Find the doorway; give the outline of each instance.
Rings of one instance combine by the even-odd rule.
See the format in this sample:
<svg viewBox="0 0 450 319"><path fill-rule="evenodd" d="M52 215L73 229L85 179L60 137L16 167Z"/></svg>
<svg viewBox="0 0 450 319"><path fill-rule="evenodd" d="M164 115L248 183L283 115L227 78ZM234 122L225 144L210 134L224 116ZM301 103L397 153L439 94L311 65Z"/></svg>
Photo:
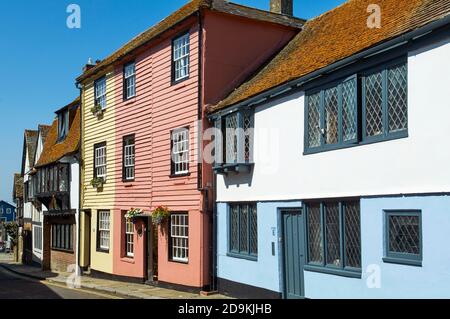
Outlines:
<svg viewBox="0 0 450 319"><path fill-rule="evenodd" d="M158 226L154 225L150 216L145 222L146 254L146 264L147 282L151 283L158 281Z"/></svg>
<svg viewBox="0 0 450 319"><path fill-rule="evenodd" d="M287 209L281 211L282 241L282 252L284 288L283 295L285 299L299 299L304 298L304 284L303 267L305 263L305 247L304 224L304 215L302 209Z"/></svg>

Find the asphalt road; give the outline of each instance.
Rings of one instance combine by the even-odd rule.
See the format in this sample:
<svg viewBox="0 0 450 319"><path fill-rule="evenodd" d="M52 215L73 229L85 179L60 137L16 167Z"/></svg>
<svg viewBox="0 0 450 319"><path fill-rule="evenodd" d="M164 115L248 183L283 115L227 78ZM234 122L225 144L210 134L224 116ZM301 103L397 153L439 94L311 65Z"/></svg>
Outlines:
<svg viewBox="0 0 450 319"><path fill-rule="evenodd" d="M66 288L64 286L40 282L36 280L32 280L12 273L0 267L0 300L5 299L109 299L114 298L107 295L92 292L83 290Z"/></svg>

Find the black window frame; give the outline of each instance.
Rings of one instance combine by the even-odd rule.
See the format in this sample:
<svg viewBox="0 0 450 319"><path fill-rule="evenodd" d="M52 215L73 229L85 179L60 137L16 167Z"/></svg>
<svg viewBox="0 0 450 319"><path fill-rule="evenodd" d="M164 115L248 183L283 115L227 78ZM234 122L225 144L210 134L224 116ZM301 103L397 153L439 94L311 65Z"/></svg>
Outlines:
<svg viewBox="0 0 450 319"><path fill-rule="evenodd" d="M190 127L188 126L183 126L185 127L181 127L171 130L170 133L170 164L171 162L170 171L170 178L186 177L191 175L190 168L191 170L190 163L190 157L191 153L190 146L191 148L190 133ZM187 164L187 168L186 172L180 173L176 173L175 170L175 164L173 160L174 154L173 156L174 144L174 137L173 139L174 134L182 131L187 131L187 136L188 146L187 155L188 159Z"/></svg>
<svg viewBox="0 0 450 319"><path fill-rule="evenodd" d="M136 177L136 143L135 134L131 134L123 137L122 144L122 181L125 183L130 182L134 182ZM130 145L125 144L130 141L132 140L134 147L134 155L133 153L134 159L134 165L133 167L134 171L133 178L127 178L126 176L126 172L125 161L126 163L125 156L126 156L125 151L125 147Z"/></svg>
<svg viewBox="0 0 450 319"><path fill-rule="evenodd" d="M96 150L99 148L104 147L106 148L105 152L106 170L106 177L107 175L107 142L102 142L94 144L93 151L93 177L95 178L99 177L97 175L96 156Z"/></svg>
<svg viewBox="0 0 450 319"><path fill-rule="evenodd" d="M190 34L190 30L186 30L178 34L174 37L172 38L171 45L171 86L176 85L189 79L191 74L190 70L191 66L191 51ZM175 74L176 70L174 54L175 52L175 41L183 37L188 35L189 40L189 44L188 65L188 74L186 77L179 79L175 79Z"/></svg>
<svg viewBox="0 0 450 319"><path fill-rule="evenodd" d="M111 247L111 239L112 241L111 234L111 219L112 215L110 210L103 210L99 209L98 211L97 209L97 220L96 239L96 251L99 252L103 253L107 253L109 254ZM103 248L101 247L100 236L100 214L103 213L108 213L109 215L109 240L108 249Z"/></svg>
<svg viewBox="0 0 450 319"><path fill-rule="evenodd" d="M103 111L107 109L108 105L107 104L107 79L106 75L105 75L98 78L94 81L94 105L96 106L100 106ZM97 85L100 81L104 81L105 83L105 105L104 107L100 105L98 100L97 97Z"/></svg>
<svg viewBox="0 0 450 319"><path fill-rule="evenodd" d="M123 65L123 101L126 101L134 99L137 95L137 87L136 78L137 80L136 73L136 63L135 61L131 61ZM133 76L134 80L134 95L132 96L128 96L127 86L128 84L128 80L126 77L126 68L131 65L134 65L134 72Z"/></svg>

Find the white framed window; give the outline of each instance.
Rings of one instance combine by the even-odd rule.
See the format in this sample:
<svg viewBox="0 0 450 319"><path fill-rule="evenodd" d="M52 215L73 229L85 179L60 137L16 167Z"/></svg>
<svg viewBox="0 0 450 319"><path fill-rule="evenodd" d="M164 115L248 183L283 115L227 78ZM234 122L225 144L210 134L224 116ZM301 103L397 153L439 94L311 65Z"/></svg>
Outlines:
<svg viewBox="0 0 450 319"><path fill-rule="evenodd" d="M6 214L9 214L7 215L11 214L11 208L6 208Z"/></svg>
<svg viewBox="0 0 450 319"><path fill-rule="evenodd" d="M125 252L127 257L134 257L134 226L133 222L129 219L125 219L125 242L126 250Z"/></svg>
<svg viewBox="0 0 450 319"><path fill-rule="evenodd" d="M102 143L97 145L94 148L94 165L95 163L94 171L95 177L100 178L106 179L107 170L106 159L106 143Z"/></svg>
<svg viewBox="0 0 450 319"><path fill-rule="evenodd" d="M189 67L190 61L189 57L190 51L190 37L189 33L184 35L173 40L173 66L172 64L173 72L173 81L176 82L185 79L189 77Z"/></svg>
<svg viewBox="0 0 450 319"><path fill-rule="evenodd" d="M110 245L110 212L108 211L99 211L98 214L98 248L101 250L105 250L109 251Z"/></svg>
<svg viewBox="0 0 450 319"><path fill-rule="evenodd" d="M188 213L176 213L171 215L170 220L170 259L173 261L188 262L189 242L189 232Z"/></svg>
<svg viewBox="0 0 450 319"><path fill-rule="evenodd" d="M127 181L134 180L135 176L135 140L134 136L129 136L124 138L123 145L123 152L124 156L123 161L123 177L125 181Z"/></svg>
<svg viewBox="0 0 450 319"><path fill-rule="evenodd" d="M102 109L105 109L107 105L106 96L106 77L103 77L94 82L95 89L94 87L95 95L95 103L96 105L100 105Z"/></svg>
<svg viewBox="0 0 450 319"><path fill-rule="evenodd" d="M189 173L189 130L186 128L183 128L172 131L172 170L171 175L180 175Z"/></svg>
<svg viewBox="0 0 450 319"><path fill-rule="evenodd" d="M128 64L124 66L124 99L129 99L135 96L136 94L136 80L135 63L134 62Z"/></svg>
<svg viewBox="0 0 450 319"><path fill-rule="evenodd" d="M40 226L33 226L33 250L38 251L42 251L42 227Z"/></svg>

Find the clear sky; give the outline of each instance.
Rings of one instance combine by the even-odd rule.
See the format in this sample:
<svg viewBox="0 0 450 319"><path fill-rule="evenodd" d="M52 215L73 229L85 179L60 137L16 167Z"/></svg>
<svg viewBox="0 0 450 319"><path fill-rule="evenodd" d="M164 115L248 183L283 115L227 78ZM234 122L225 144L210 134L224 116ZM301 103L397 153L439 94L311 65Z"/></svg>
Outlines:
<svg viewBox="0 0 450 319"><path fill-rule="evenodd" d="M185 4L189 0L69 0L17 0L13 1L0 1L0 191L0 200L12 201L13 172L20 172L24 129L36 129L38 124L51 124L54 116L54 111L73 100L79 93L75 86L75 79L81 72L82 67L91 56L93 60L104 58L135 36ZM344 2L343 0L294 0L295 16L310 19ZM68 29L65 21L69 15L66 11L67 6L72 3L81 6L81 29ZM233 0L233 2L268 10L270 0Z"/></svg>

